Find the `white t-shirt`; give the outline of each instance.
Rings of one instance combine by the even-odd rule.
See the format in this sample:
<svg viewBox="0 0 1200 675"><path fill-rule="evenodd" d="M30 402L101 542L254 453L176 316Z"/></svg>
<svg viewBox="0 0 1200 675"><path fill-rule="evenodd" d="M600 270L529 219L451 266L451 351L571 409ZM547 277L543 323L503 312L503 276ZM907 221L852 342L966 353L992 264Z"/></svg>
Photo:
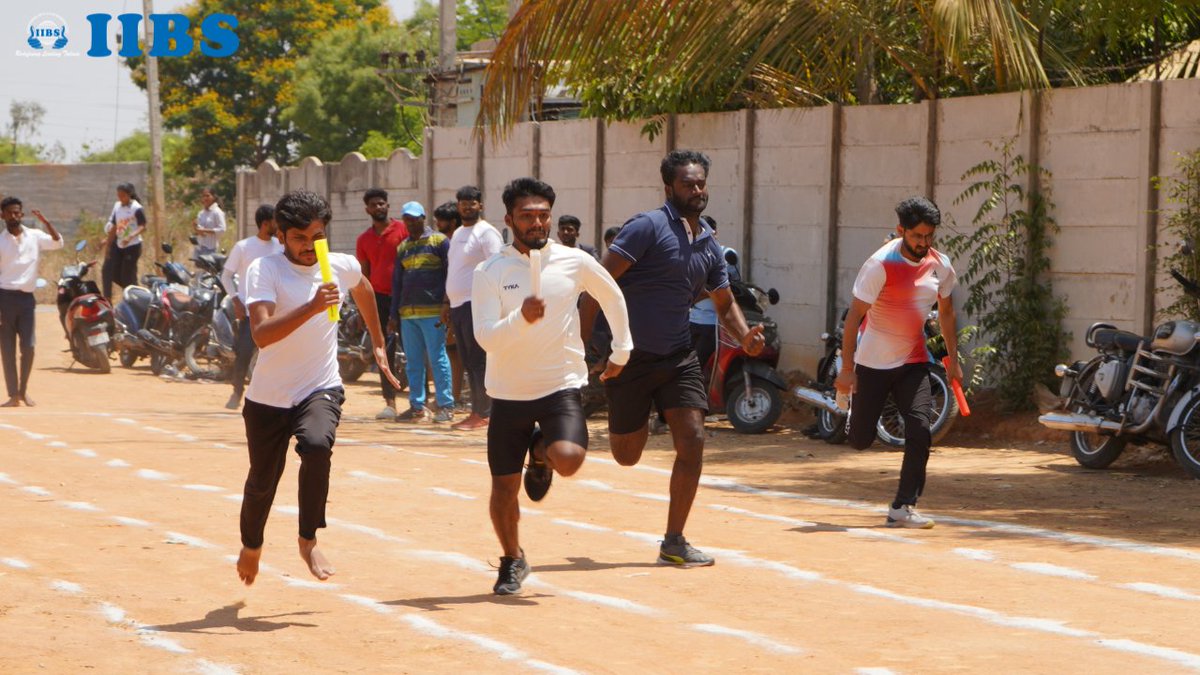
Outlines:
<svg viewBox="0 0 1200 675"><path fill-rule="evenodd" d="M22 291L32 293L36 288L38 258L41 251L60 249L65 245L61 236L57 241L45 231L21 226L21 237L14 237L5 226L0 234L0 289Z"/></svg>
<svg viewBox="0 0 1200 675"><path fill-rule="evenodd" d="M908 363L928 362L933 359L926 346L926 339L923 329L927 315L939 298L949 298L956 284L956 275L948 256L931 248L920 262L912 262L901 254L902 239L898 238L887 243L873 254L862 266L853 287L854 297L871 305L861 332L860 341L855 353L856 364L875 369L892 369Z"/></svg>
<svg viewBox="0 0 1200 675"><path fill-rule="evenodd" d="M214 203L208 207L199 211L197 218L197 226L209 233L197 234L197 246L214 250L218 248L221 235L226 231L226 223L224 213L218 204Z"/></svg>
<svg viewBox="0 0 1200 675"><path fill-rule="evenodd" d="M292 408L315 391L341 386L337 357L337 323L330 321L326 313L321 311L283 339L260 349L254 375L246 392L246 398L261 404L282 408ZM257 302L274 302L274 315L286 314L311 301L322 282L319 266L305 267L291 263L282 252L260 258L249 265L245 292L246 304L250 306ZM335 280L343 298L362 278L360 265L353 256L330 252L329 257Z"/></svg>
<svg viewBox="0 0 1200 675"><path fill-rule="evenodd" d="M227 258L221 276L222 283L227 293L234 293L245 304L245 292L247 273L250 264L256 260L265 256L283 252L283 246L274 236L265 241L256 236L253 236L239 241L234 245ZM236 288L234 284L235 275L237 282Z"/></svg>
<svg viewBox="0 0 1200 675"><path fill-rule="evenodd" d="M488 222L481 219L475 225L459 227L452 235L449 252L446 288L446 296L451 307L458 307L471 301L473 272L479 264L489 259L503 248L503 240L498 230Z"/></svg>
<svg viewBox="0 0 1200 675"><path fill-rule="evenodd" d="M131 200L130 205L124 205L119 201L115 202L109 220L105 226L105 234L109 233L116 229L116 246L122 249L131 247L142 243L143 238L141 233L125 242L125 232L137 227L146 227L146 218L143 207L137 200Z"/></svg>
<svg viewBox="0 0 1200 675"><path fill-rule="evenodd" d="M475 338L489 355L485 383L488 395L497 399L522 401L535 400L561 390L582 387L589 381L579 323L578 298L585 290L600 303L611 328L613 336L611 362L626 364L633 346L624 296L609 272L588 253L550 241L541 252L540 296L546 304L544 318L530 325L521 314L522 303L531 293L531 259L510 245L475 269L471 298Z"/></svg>

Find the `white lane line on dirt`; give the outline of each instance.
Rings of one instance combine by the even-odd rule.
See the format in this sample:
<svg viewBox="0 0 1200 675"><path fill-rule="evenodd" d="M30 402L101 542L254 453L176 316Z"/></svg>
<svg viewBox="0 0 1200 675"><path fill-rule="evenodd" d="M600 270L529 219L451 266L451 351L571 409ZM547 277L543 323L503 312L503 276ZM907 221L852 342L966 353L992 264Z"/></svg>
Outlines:
<svg viewBox="0 0 1200 675"><path fill-rule="evenodd" d="M111 418L113 422L114 422L126 425L136 425L139 423L135 420L131 419L122 417L123 418Z"/></svg>
<svg viewBox="0 0 1200 675"><path fill-rule="evenodd" d="M127 468L131 466L129 463L124 460L120 459L113 459L106 462L106 466L117 468Z"/></svg>
<svg viewBox="0 0 1200 675"><path fill-rule="evenodd" d="M73 595L81 594L83 590L79 584L63 580L55 580L51 582L51 588L57 591Z"/></svg>
<svg viewBox="0 0 1200 675"><path fill-rule="evenodd" d="M60 441L50 441L45 444L49 447L58 448L65 448L69 447L67 443Z"/></svg>
<svg viewBox="0 0 1200 675"><path fill-rule="evenodd" d="M447 455L413 450L408 450L404 449L406 450L401 450L401 452L418 456L422 456L426 457L446 459L449 458Z"/></svg>
<svg viewBox="0 0 1200 675"><path fill-rule="evenodd" d="M661 610L632 601L612 596L588 592L563 589L549 584L533 584L534 587L543 586L557 593L586 603L598 605L622 611L646 616L661 617L667 614Z"/></svg>
<svg viewBox="0 0 1200 675"><path fill-rule="evenodd" d="M1118 587L1140 592L1156 595L1161 597L1192 601L1200 601L1200 595L1195 594L1185 590L1168 586L1145 582L1136 582L1122 585Z"/></svg>
<svg viewBox="0 0 1200 675"><path fill-rule="evenodd" d="M217 547L201 538L188 535L172 531L168 531L163 543L184 545L196 548L207 549L213 549Z"/></svg>
<svg viewBox="0 0 1200 675"><path fill-rule="evenodd" d="M1094 581L1098 578L1094 575L1071 568L1061 566L1048 563L1038 562L1020 562L1016 563L1011 563L1010 567L1023 571L1050 576L1062 578L1086 581Z"/></svg>
<svg viewBox="0 0 1200 675"><path fill-rule="evenodd" d="M177 439L189 443L195 442L199 440L196 436L184 433L176 433L172 435Z"/></svg>
<svg viewBox="0 0 1200 675"><path fill-rule="evenodd" d="M789 517L770 514L762 514L749 510L736 507L718 504L708 504L708 508L719 511L747 516L752 518L786 524L795 527L817 527L817 523L793 518Z"/></svg>
<svg viewBox="0 0 1200 675"><path fill-rule="evenodd" d="M96 512L102 511L99 508L87 502L79 501L67 501L60 504L69 509L81 511Z"/></svg>
<svg viewBox="0 0 1200 675"><path fill-rule="evenodd" d="M472 501L476 500L476 497L457 492L447 489L439 487L430 487L429 491L442 496L450 497L462 500Z"/></svg>
<svg viewBox="0 0 1200 675"><path fill-rule="evenodd" d="M351 477L374 482L381 482L396 483L403 482L401 479L388 477L379 476L363 470L354 470L347 472Z"/></svg>
<svg viewBox="0 0 1200 675"><path fill-rule="evenodd" d="M695 630L703 633L733 637L740 639L750 644L773 652L785 654L801 654L804 650L785 644L781 643L755 632L736 629L716 624L694 624L690 626Z"/></svg>
<svg viewBox="0 0 1200 675"><path fill-rule="evenodd" d="M474 465L483 466L488 466L487 462L475 459L463 458L459 461L466 463Z"/></svg>
<svg viewBox="0 0 1200 675"><path fill-rule="evenodd" d="M1173 662L1193 670L1200 670L1200 656L1179 650L1151 645L1131 640L1121 639L1101 639L1096 641L1103 646L1118 651L1153 657Z"/></svg>
<svg viewBox="0 0 1200 675"><path fill-rule="evenodd" d="M150 527L152 523L141 519L123 516L112 516L111 519L120 524L133 527Z"/></svg>
<svg viewBox="0 0 1200 675"><path fill-rule="evenodd" d="M53 437L50 435L38 433L33 432L22 429L21 433L28 438L34 440L43 440L48 439Z"/></svg>
<svg viewBox="0 0 1200 675"><path fill-rule="evenodd" d="M855 669L856 675L897 675L892 670L880 667L864 667Z"/></svg>
<svg viewBox="0 0 1200 675"><path fill-rule="evenodd" d="M186 484L179 486L181 488L193 491L202 492L211 492L209 493L225 492L224 488L217 486L205 484Z"/></svg>
<svg viewBox="0 0 1200 675"><path fill-rule="evenodd" d="M170 480L175 477L169 474L151 469L142 468L136 471L136 475L139 477L147 480L160 481Z"/></svg>
<svg viewBox="0 0 1200 675"><path fill-rule="evenodd" d="M571 520L560 518L556 518L551 521L556 524L583 530L594 532L611 532L612 528Z"/></svg>
<svg viewBox="0 0 1200 675"><path fill-rule="evenodd" d="M31 568L30 564L20 559L11 557L6 557L4 558L0 558L0 563L14 569L26 570Z"/></svg>
<svg viewBox="0 0 1200 675"><path fill-rule="evenodd" d="M528 657L524 652L502 641L486 636L450 628L427 617L414 614L407 614L400 618L405 623L419 632L435 637L460 641L471 644L485 651L496 654L502 659L510 661L525 661Z"/></svg>
<svg viewBox="0 0 1200 675"><path fill-rule="evenodd" d="M85 448L72 450L75 454L81 457L88 458L96 458L97 454L94 450Z"/></svg>
<svg viewBox="0 0 1200 675"><path fill-rule="evenodd" d="M360 595L350 594L340 594L340 597L350 602L367 608L378 613L385 614L390 614L395 611L389 606L377 600Z"/></svg>
<svg viewBox="0 0 1200 675"><path fill-rule="evenodd" d="M986 562L990 562L995 561L995 554L991 551L967 548L954 548L952 553L971 560Z"/></svg>
<svg viewBox="0 0 1200 675"><path fill-rule="evenodd" d="M229 501L240 503L243 501L243 493L229 493L222 496L225 499Z"/></svg>
<svg viewBox="0 0 1200 675"><path fill-rule="evenodd" d="M37 486L24 486L19 489L25 492L39 496L47 497L52 496L52 493L44 488Z"/></svg>
<svg viewBox="0 0 1200 675"><path fill-rule="evenodd" d="M341 528L361 533L374 538L391 543L404 544L409 542L406 539L388 534L379 528L349 522L335 518L327 518L327 522L331 525Z"/></svg>
<svg viewBox="0 0 1200 675"><path fill-rule="evenodd" d="M17 481L13 479L5 473L0 473L0 483L10 485L18 485Z"/></svg>

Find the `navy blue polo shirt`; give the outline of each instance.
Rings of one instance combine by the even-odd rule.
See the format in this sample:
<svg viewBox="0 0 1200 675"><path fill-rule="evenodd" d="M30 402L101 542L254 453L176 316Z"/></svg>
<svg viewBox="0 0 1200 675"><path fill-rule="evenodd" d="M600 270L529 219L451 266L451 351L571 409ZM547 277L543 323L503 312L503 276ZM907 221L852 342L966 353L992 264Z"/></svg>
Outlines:
<svg viewBox="0 0 1200 675"><path fill-rule="evenodd" d="M691 346L689 326L689 309L702 289L715 290L728 286L729 282L721 247L705 224L701 223L701 231L693 242L689 242L689 226L668 202L658 209L638 214L625 223L611 246L612 251L630 261L632 265L618 280L626 301L635 349L659 355L668 355Z"/></svg>

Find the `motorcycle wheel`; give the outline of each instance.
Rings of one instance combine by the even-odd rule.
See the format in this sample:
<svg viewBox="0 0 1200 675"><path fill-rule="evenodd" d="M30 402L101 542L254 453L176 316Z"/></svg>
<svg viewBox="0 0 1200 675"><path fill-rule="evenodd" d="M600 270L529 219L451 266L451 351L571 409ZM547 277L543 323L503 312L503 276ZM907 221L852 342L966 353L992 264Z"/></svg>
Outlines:
<svg viewBox="0 0 1200 675"><path fill-rule="evenodd" d="M1090 432L1072 431L1070 435L1070 445L1073 457L1082 466L1093 469L1104 469L1113 463L1123 452L1128 442L1127 438ZM1098 392L1093 391L1093 383L1096 371L1103 363L1104 359L1095 359L1083 368L1077 379L1076 392L1067 406L1069 412L1092 414L1100 407L1108 407Z"/></svg>
<svg viewBox="0 0 1200 675"><path fill-rule="evenodd" d="M843 444L847 437L847 416L838 414L822 409L818 409L816 415L816 421L819 437L826 442L832 444ZM831 359L819 383L825 385L832 386L838 375L838 362Z"/></svg>
<svg viewBox="0 0 1200 675"><path fill-rule="evenodd" d="M930 371L930 380L934 414L930 429L933 444L939 443L949 431L959 413L957 401L951 392L947 378L943 369L939 367L932 367ZM889 395L877 425L877 437L886 447L903 449L905 443L903 419L893 399Z"/></svg>
<svg viewBox="0 0 1200 675"><path fill-rule="evenodd" d="M208 356L207 349L209 333L205 330L193 335L185 346L184 353L184 358L187 368L196 378L207 379L223 379L225 371L220 360Z"/></svg>
<svg viewBox="0 0 1200 675"><path fill-rule="evenodd" d="M751 376L749 396L744 385L739 383L731 388L726 398L727 402L726 411L729 420L736 431L746 434L755 434L764 432L776 422L782 413L783 401L778 388L764 379Z"/></svg>
<svg viewBox="0 0 1200 675"><path fill-rule="evenodd" d="M339 361L339 371L343 382L355 382L362 376L366 369L366 363L357 359L347 359Z"/></svg>
<svg viewBox="0 0 1200 675"><path fill-rule="evenodd" d="M96 369L103 374L111 373L111 366L106 345L88 345L90 366Z"/></svg>
<svg viewBox="0 0 1200 675"><path fill-rule="evenodd" d="M137 354L128 349L123 349L119 351L119 360L121 365L126 368L133 368L138 358Z"/></svg>
<svg viewBox="0 0 1200 675"><path fill-rule="evenodd" d="M1193 399L1188 405L1181 417L1179 426L1173 431L1170 437L1170 445L1174 456L1179 465L1183 468L1194 478L1200 479L1200 399Z"/></svg>
<svg viewBox="0 0 1200 675"><path fill-rule="evenodd" d="M157 352L150 355L150 364L151 372L156 376L160 376L164 371L167 364L167 357Z"/></svg>

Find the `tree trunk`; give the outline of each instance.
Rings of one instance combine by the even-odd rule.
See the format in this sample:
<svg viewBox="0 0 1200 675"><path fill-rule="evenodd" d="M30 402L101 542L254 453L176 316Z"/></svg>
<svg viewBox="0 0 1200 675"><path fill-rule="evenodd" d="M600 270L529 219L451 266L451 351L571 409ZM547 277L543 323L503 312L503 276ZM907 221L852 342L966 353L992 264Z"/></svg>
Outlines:
<svg viewBox="0 0 1200 675"><path fill-rule="evenodd" d="M859 48L855 81L855 95L860 105L867 105L881 103L880 98L878 84L876 80L876 49L874 44L869 42L861 42Z"/></svg>

